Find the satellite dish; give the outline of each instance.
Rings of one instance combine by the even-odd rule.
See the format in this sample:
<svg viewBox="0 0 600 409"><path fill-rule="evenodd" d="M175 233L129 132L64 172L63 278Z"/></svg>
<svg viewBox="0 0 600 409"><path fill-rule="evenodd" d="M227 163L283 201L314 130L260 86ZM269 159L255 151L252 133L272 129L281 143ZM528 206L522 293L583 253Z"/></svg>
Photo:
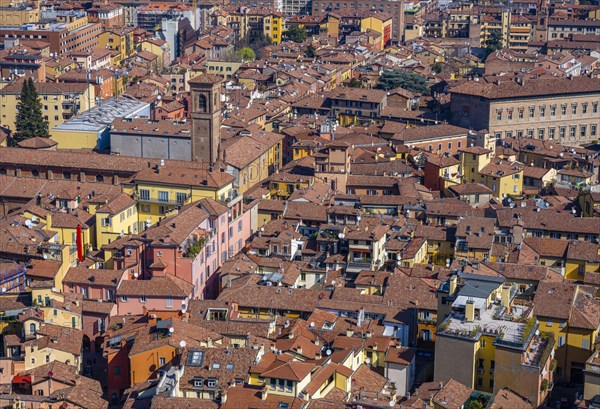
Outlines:
<svg viewBox="0 0 600 409"><path fill-rule="evenodd" d="M3 292L1 293L6 293L7 292L7 288L5 287L3 287L1 291Z"/></svg>
<svg viewBox="0 0 600 409"><path fill-rule="evenodd" d="M390 407L394 407L395 406L395 402L394 400L390 400L389 405Z"/></svg>
<svg viewBox="0 0 600 409"><path fill-rule="evenodd" d="M365 360L366 364L370 364L371 363L371 359L369 358L368 358Z"/></svg>
<svg viewBox="0 0 600 409"><path fill-rule="evenodd" d="M170 327L169 330L170 333L173 333L174 332L174 328L172 327Z"/></svg>
<svg viewBox="0 0 600 409"><path fill-rule="evenodd" d="M310 324L309 324L311 328L314 328L315 327L315 323L314 322L310 322Z"/></svg>
<svg viewBox="0 0 600 409"><path fill-rule="evenodd" d="M343 239L345 237L344 233L341 233L341 231L338 235L339 239Z"/></svg>
<svg viewBox="0 0 600 409"><path fill-rule="evenodd" d="M332 280L331 284L334 286L336 285L336 280Z"/></svg>
<svg viewBox="0 0 600 409"><path fill-rule="evenodd" d="M34 214L31 218L32 223L33 222L37 222L38 219L37 218Z"/></svg>
<svg viewBox="0 0 600 409"><path fill-rule="evenodd" d="M56 287L52 287L51 291L54 292L56 292Z"/></svg>
<svg viewBox="0 0 600 409"><path fill-rule="evenodd" d="M185 310L186 308L186 304L184 303L183 302L181 306L182 310Z"/></svg>
<svg viewBox="0 0 600 409"><path fill-rule="evenodd" d="M31 220L30 219L26 219L28 220L25 220L25 224L27 228L31 229L33 226L33 224Z"/></svg>
<svg viewBox="0 0 600 409"><path fill-rule="evenodd" d="M134 278L138 278L139 274L137 272L135 273L134 274Z"/></svg>
<svg viewBox="0 0 600 409"><path fill-rule="evenodd" d="M184 308L182 308L182 314L185 314L187 310Z"/></svg>
<svg viewBox="0 0 600 409"><path fill-rule="evenodd" d="M180 345L181 348L185 348L186 346L186 342L185 340L181 340L179 345Z"/></svg>
<svg viewBox="0 0 600 409"><path fill-rule="evenodd" d="M333 352L329 349L328 348L325 352L327 356L330 356L332 353Z"/></svg>

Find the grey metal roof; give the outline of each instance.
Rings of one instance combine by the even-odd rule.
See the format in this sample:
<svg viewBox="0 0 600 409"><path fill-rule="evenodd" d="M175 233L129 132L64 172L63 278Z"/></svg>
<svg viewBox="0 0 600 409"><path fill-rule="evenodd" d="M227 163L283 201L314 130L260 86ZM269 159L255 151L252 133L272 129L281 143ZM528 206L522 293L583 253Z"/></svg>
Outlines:
<svg viewBox="0 0 600 409"><path fill-rule="evenodd" d="M53 130L74 131L92 131L101 132L112 123L115 118L120 117L127 117L144 108L150 104L125 96L119 97L104 101L90 110L86 111L59 125L53 128Z"/></svg>

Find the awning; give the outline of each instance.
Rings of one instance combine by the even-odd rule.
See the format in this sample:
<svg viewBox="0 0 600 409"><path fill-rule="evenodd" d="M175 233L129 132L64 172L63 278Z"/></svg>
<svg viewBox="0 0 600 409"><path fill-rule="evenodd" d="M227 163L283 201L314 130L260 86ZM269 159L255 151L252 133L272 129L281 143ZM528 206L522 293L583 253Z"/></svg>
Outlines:
<svg viewBox="0 0 600 409"><path fill-rule="evenodd" d="M14 376L12 382L13 383L20 384L27 383L31 384L31 376Z"/></svg>

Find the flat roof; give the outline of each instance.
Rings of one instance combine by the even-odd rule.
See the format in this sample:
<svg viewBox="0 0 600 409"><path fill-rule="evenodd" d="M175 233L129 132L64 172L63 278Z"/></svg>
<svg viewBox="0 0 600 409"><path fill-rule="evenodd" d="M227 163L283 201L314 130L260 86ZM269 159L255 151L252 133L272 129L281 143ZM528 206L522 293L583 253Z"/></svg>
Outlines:
<svg viewBox="0 0 600 409"><path fill-rule="evenodd" d="M149 104L126 96L121 96L109 100L103 101L92 109L82 113L63 123L54 127L53 130L68 131L94 131L101 132L113 122L116 117L131 117L143 109L149 107Z"/></svg>

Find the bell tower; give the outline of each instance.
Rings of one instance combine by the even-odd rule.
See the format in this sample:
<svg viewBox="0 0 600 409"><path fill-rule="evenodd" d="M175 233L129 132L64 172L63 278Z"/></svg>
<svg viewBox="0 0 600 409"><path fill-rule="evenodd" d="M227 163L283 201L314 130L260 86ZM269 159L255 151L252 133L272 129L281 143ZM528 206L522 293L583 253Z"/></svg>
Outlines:
<svg viewBox="0 0 600 409"><path fill-rule="evenodd" d="M220 160L221 141L220 136L221 112L221 86L222 80L220 77L209 74L202 74L189 81L191 93L191 99L190 110L192 123L191 146L191 157L192 161L203 161L213 165Z"/></svg>

